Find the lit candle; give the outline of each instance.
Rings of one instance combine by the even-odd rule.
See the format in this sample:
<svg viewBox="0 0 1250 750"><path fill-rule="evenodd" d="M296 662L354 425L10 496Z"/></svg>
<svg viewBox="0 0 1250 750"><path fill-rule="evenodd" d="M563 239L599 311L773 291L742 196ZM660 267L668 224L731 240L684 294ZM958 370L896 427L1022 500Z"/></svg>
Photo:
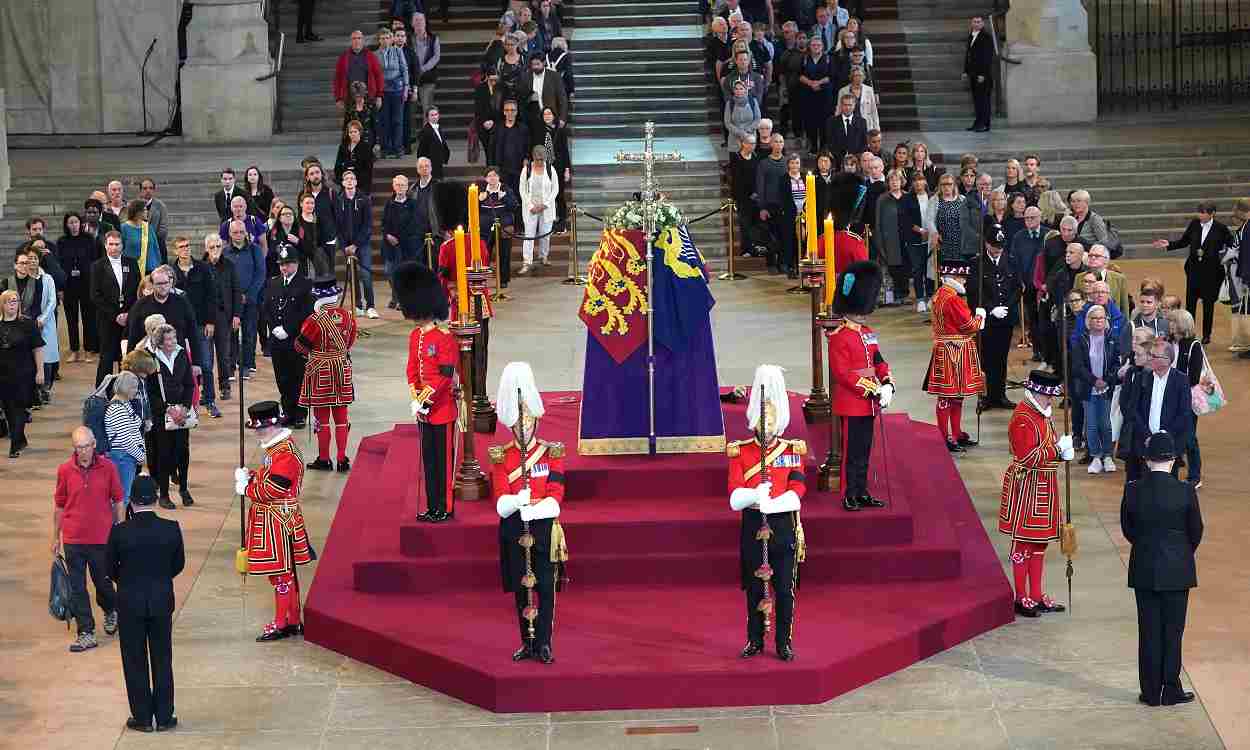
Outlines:
<svg viewBox="0 0 1250 750"><path fill-rule="evenodd" d="M456 254L456 281L458 312L461 321L469 321L469 298L467 284L467 275L464 228L458 225L454 233Z"/></svg>
<svg viewBox="0 0 1250 750"><path fill-rule="evenodd" d="M482 260L480 248L479 189L475 182L468 187L468 207L469 237L473 267L476 269L481 267Z"/></svg>
<svg viewBox="0 0 1250 750"><path fill-rule="evenodd" d="M825 283L824 290L824 300L826 309L830 309L833 302L836 279L836 258L834 246L835 231L831 213L824 220Z"/></svg>
<svg viewBox="0 0 1250 750"><path fill-rule="evenodd" d="M812 172L808 170L805 186L806 190L805 199L805 222L807 234L806 251L807 260L815 259L817 254L817 222L815 192L815 178Z"/></svg>

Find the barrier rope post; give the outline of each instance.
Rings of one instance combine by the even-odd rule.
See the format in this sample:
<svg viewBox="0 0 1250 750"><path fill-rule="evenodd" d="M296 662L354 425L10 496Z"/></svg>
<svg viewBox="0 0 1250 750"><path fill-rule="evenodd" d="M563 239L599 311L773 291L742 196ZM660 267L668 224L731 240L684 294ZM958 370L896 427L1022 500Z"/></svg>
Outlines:
<svg viewBox="0 0 1250 750"><path fill-rule="evenodd" d="M727 251L727 260L728 268L727 272L719 275L717 279L728 281L745 280L746 276L735 271L735 258L736 254L735 231L737 227L736 213L737 209L734 199L728 199L724 207L729 213L729 243ZM744 243L750 238L743 238Z"/></svg>
<svg viewBox="0 0 1250 750"><path fill-rule="evenodd" d="M570 225L570 258L568 275L562 283L566 285L585 285L587 281L586 277L578 274L578 242L577 219L579 211L578 205L574 202L569 205L568 211L573 216Z"/></svg>
<svg viewBox="0 0 1250 750"><path fill-rule="evenodd" d="M427 264L427 269L436 270L435 267L433 255L433 249L434 239L432 233L426 233L425 238L425 244Z"/></svg>
<svg viewBox="0 0 1250 750"><path fill-rule="evenodd" d="M492 225L492 230L494 241L495 263L495 291L491 296L492 301L506 301L512 299L511 295L507 294L503 289L501 268L502 268L503 251L501 243L501 223L497 216Z"/></svg>

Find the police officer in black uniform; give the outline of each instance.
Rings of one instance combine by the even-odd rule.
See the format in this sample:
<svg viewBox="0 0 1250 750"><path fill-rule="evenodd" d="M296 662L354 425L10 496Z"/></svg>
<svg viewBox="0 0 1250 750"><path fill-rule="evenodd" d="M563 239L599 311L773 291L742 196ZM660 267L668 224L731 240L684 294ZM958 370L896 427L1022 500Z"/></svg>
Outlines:
<svg viewBox="0 0 1250 750"><path fill-rule="evenodd" d="M183 569L185 560L183 540L179 524L175 521L158 517L153 511L158 495L155 483L149 475L139 475L134 481L131 492L132 518L111 528L107 548L109 573L117 583L120 647L123 670L131 713L126 725L134 731L151 732L154 718L157 731L165 731L176 726L172 664L172 616L175 604L173 580Z"/></svg>
<svg viewBox="0 0 1250 750"><path fill-rule="evenodd" d="M988 397L981 406L982 409L1013 409L1015 404L1006 397L1007 362L1015 327L1019 321L1021 286L1018 270L1004 248L1005 234L1001 225L993 224L986 232L985 249L979 260L981 266L978 270L979 288L971 295L970 306L984 308L989 314L981 337L981 350Z"/></svg>
<svg viewBox="0 0 1250 750"><path fill-rule="evenodd" d="M1180 681L1182 639L1186 617L1189 589L1196 586L1195 553L1203 534L1203 524L1196 489L1170 475L1177 450L1172 435L1163 431L1152 434L1146 441L1146 460L1149 470L1142 478L1127 483L1121 505L1121 525L1124 536L1132 544L1127 585L1135 590L1139 628L1139 660L1140 702L1152 706L1181 704L1192 701L1195 694L1183 690Z"/></svg>
<svg viewBox="0 0 1250 750"><path fill-rule="evenodd" d="M306 425L307 410L298 403L307 361L305 356L296 351L294 343L304 322L313 312L311 283L304 274L298 273L301 259L298 250L286 243L280 243L277 248L279 274L268 281L265 292L264 306L267 323L270 328L270 348L275 377L280 392L283 412L286 416L288 426L298 430Z"/></svg>

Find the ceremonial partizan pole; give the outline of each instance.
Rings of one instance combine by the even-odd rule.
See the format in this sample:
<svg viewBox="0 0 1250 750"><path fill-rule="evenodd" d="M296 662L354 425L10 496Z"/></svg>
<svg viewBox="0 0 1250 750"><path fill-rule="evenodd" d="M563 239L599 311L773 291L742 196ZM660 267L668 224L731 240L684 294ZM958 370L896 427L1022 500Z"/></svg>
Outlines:
<svg viewBox="0 0 1250 750"><path fill-rule="evenodd" d="M1061 551L1066 557L1066 575L1068 590L1068 606L1067 611L1070 615L1073 609L1072 592L1072 580L1074 572L1073 561L1076 554L1076 543L1075 528L1072 522L1070 461L1064 461L1064 484L1066 523L1061 527L1060 534ZM1067 323L1068 303L1065 297L1059 310L1062 317L1061 365L1063 381L1064 413L1064 435L1068 434L1070 429L1070 406L1071 396L1069 386L1068 330Z"/></svg>
<svg viewBox="0 0 1250 750"><path fill-rule="evenodd" d="M236 553L235 568L246 582L247 563L246 514L246 501L245 494L240 493L238 497L239 505L240 546ZM245 468L245 421L246 405L244 380L241 368L237 368L239 418L238 425L239 468ZM243 342L242 326L236 331L241 351Z"/></svg>

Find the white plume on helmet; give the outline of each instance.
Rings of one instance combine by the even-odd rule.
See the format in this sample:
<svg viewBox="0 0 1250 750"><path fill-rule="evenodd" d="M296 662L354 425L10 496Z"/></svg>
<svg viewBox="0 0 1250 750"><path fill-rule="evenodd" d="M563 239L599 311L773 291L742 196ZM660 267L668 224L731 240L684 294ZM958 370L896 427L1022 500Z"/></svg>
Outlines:
<svg viewBox="0 0 1250 750"><path fill-rule="evenodd" d="M783 435L790 421L789 398L785 384L783 367L773 365L760 365L756 370L746 413L749 428L754 431L760 427L764 403L771 404L775 411L775 435Z"/></svg>
<svg viewBox="0 0 1250 750"><path fill-rule="evenodd" d="M509 362L502 371L496 405L497 417L506 426L513 429L520 417L520 405L518 401L518 390L527 414L540 419L544 413L544 406L535 382L531 366L526 362Z"/></svg>

